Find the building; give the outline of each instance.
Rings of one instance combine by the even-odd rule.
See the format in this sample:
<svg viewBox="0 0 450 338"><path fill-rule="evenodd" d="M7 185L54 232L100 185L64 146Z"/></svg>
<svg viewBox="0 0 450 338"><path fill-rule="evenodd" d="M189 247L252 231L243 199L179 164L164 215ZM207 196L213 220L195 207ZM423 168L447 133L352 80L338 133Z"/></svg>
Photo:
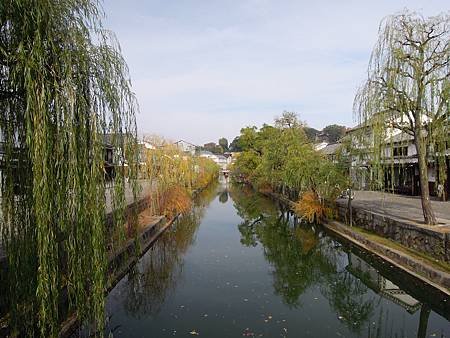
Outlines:
<svg viewBox="0 0 450 338"><path fill-rule="evenodd" d="M413 136L395 129L387 131L387 136L384 141L384 147L378 152L382 155L378 162L383 169L384 177L381 178L384 189L390 192L414 196L420 195L418 156ZM348 159L350 176L356 188L366 190L374 188L373 184L376 175L374 167L375 163L373 160L374 155L373 151L374 139L372 128L367 125L360 125L347 131L344 143L346 143L345 149L343 150ZM438 180L439 164L431 155L428 160L428 183L431 196L438 196ZM450 194L450 163L449 161L450 149L448 145L445 156L447 175L447 181L444 188L446 199Z"/></svg>
<svg viewBox="0 0 450 338"><path fill-rule="evenodd" d="M331 143L319 149L320 152L327 157L327 159L334 163L338 163L338 159L341 149L342 145L339 141L335 143Z"/></svg>
<svg viewBox="0 0 450 338"><path fill-rule="evenodd" d="M179 150L183 152L188 153L193 156L194 155L195 155L200 147L194 144L183 140L180 140L174 143L174 145L176 145Z"/></svg>
<svg viewBox="0 0 450 338"><path fill-rule="evenodd" d="M210 159L220 166L221 169L224 170L227 168L229 162L226 156L218 154L213 154L212 152L208 151L200 151L199 156L202 157Z"/></svg>

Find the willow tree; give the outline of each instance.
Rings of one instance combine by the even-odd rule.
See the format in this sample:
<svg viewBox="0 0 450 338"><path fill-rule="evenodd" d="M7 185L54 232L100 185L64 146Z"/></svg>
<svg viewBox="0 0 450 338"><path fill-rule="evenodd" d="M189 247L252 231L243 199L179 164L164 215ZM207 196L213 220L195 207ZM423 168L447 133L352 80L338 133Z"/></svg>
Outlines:
<svg viewBox="0 0 450 338"><path fill-rule="evenodd" d="M2 141L1 238L8 257L8 286L10 327L13 335L22 333L31 336L57 336L66 309L62 305L66 299L71 310L83 321L95 321L101 331L104 318L104 301L106 265L106 251L104 161L104 133L111 133L118 163L124 166L128 163L130 176L135 172L132 165L135 154L135 98L131 91L127 68L113 35L104 29L101 22L102 11L96 0L2 0L0 4L0 127ZM123 170L117 169L112 203L120 209L124 202ZM117 224L121 224L121 216L117 214Z"/></svg>
<svg viewBox="0 0 450 338"><path fill-rule="evenodd" d="M379 37L371 56L368 69L368 79L355 97L354 110L361 120L373 130L373 160L379 164L384 161L386 149L393 148L392 141L390 147L388 140L394 133L399 132L413 140L417 153L422 206L424 219L427 224L436 224L436 219L430 202L428 182L428 164L433 162L439 169L437 177L439 184L446 184L446 164L445 160L446 144L449 140L450 50L450 37L449 14L426 18L414 13L405 12L385 18L380 26Z"/></svg>

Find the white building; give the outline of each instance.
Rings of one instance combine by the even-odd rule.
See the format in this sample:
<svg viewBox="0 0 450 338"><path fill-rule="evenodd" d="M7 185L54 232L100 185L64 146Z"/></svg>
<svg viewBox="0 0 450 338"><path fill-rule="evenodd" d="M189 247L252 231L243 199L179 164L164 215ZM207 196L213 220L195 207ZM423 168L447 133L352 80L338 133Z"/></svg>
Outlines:
<svg viewBox="0 0 450 338"><path fill-rule="evenodd" d="M186 153L193 155L197 152L196 151L199 147L194 144L183 140L180 140L174 143L178 148L180 150Z"/></svg>
<svg viewBox="0 0 450 338"><path fill-rule="evenodd" d="M226 158L225 156L218 154L213 154L212 152L208 151L201 151L199 154L200 157L202 157L210 159L220 166L222 170L226 169L228 164L227 156Z"/></svg>

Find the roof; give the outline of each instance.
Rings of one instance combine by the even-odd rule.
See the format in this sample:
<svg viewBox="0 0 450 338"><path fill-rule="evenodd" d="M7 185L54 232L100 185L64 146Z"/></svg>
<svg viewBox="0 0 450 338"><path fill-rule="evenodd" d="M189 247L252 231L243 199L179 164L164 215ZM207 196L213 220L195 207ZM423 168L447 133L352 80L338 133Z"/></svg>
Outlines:
<svg viewBox="0 0 450 338"><path fill-rule="evenodd" d="M173 144L179 145L177 144L184 144L194 147L200 147L192 143L181 139L182 140L179 140Z"/></svg>
<svg viewBox="0 0 450 338"><path fill-rule="evenodd" d="M414 138L412 135L402 132L401 132L391 137L386 138L386 143L401 143L408 142L414 140Z"/></svg>
<svg viewBox="0 0 450 338"><path fill-rule="evenodd" d="M326 155L332 155L336 153L341 146L341 143L331 143L333 144L329 144L325 147L320 150L320 152Z"/></svg>

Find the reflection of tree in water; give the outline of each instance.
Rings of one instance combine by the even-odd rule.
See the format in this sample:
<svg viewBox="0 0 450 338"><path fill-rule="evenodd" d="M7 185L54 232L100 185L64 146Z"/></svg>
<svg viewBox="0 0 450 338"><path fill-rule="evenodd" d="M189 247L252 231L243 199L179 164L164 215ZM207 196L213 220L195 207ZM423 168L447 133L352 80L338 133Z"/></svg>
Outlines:
<svg viewBox="0 0 450 338"><path fill-rule="evenodd" d="M258 226L256 232L258 239L264 247L264 253L266 258L274 267L273 277L275 281L273 285L276 293L282 296L286 304L293 307L299 306L300 302L300 297L304 292L308 288L315 283L319 279L317 265L328 264L320 256L318 250L311 250L311 246L305 246L292 232L288 223L284 222L279 222L279 218L272 218L266 220Z"/></svg>
<svg viewBox="0 0 450 338"><path fill-rule="evenodd" d="M295 225L285 220L271 200L244 188L235 187L230 190L230 194L243 221L238 227L241 234L241 243L248 246L256 246L258 242L263 245L265 257L274 267L273 276L274 280L273 284L275 292L280 295L285 303L293 308L301 305L301 295L310 287L314 285L320 285L321 291L340 318L349 318L345 323L353 331L358 331L368 320L372 316L374 299L364 300L368 289L363 283L347 272L339 272L338 263L341 249L333 247L335 243L328 237L320 238L312 226L301 224Z"/></svg>
<svg viewBox="0 0 450 338"><path fill-rule="evenodd" d="M209 204L216 195L216 185L204 190L198 194L191 212L179 218L169 230L161 236L149 251L142 258L138 265L131 270L128 275L127 285L123 288L126 292L124 305L126 312L136 318L140 318L144 315L154 315L158 313L168 294L174 289L182 271L183 264L182 259L183 255L195 240L195 234L197 230L204 213L205 206Z"/></svg>
<svg viewBox="0 0 450 338"><path fill-rule="evenodd" d="M219 196L219 201L222 203L226 203L228 200L228 191L225 190L221 192Z"/></svg>
<svg viewBox="0 0 450 338"><path fill-rule="evenodd" d="M372 316L374 308L374 298L366 299L366 295L368 290L367 286L360 280L356 278L347 271L344 271L328 275L325 282L321 287L322 293L328 300L331 306L337 313L341 321L345 322L350 329L355 332L360 332L367 320Z"/></svg>

